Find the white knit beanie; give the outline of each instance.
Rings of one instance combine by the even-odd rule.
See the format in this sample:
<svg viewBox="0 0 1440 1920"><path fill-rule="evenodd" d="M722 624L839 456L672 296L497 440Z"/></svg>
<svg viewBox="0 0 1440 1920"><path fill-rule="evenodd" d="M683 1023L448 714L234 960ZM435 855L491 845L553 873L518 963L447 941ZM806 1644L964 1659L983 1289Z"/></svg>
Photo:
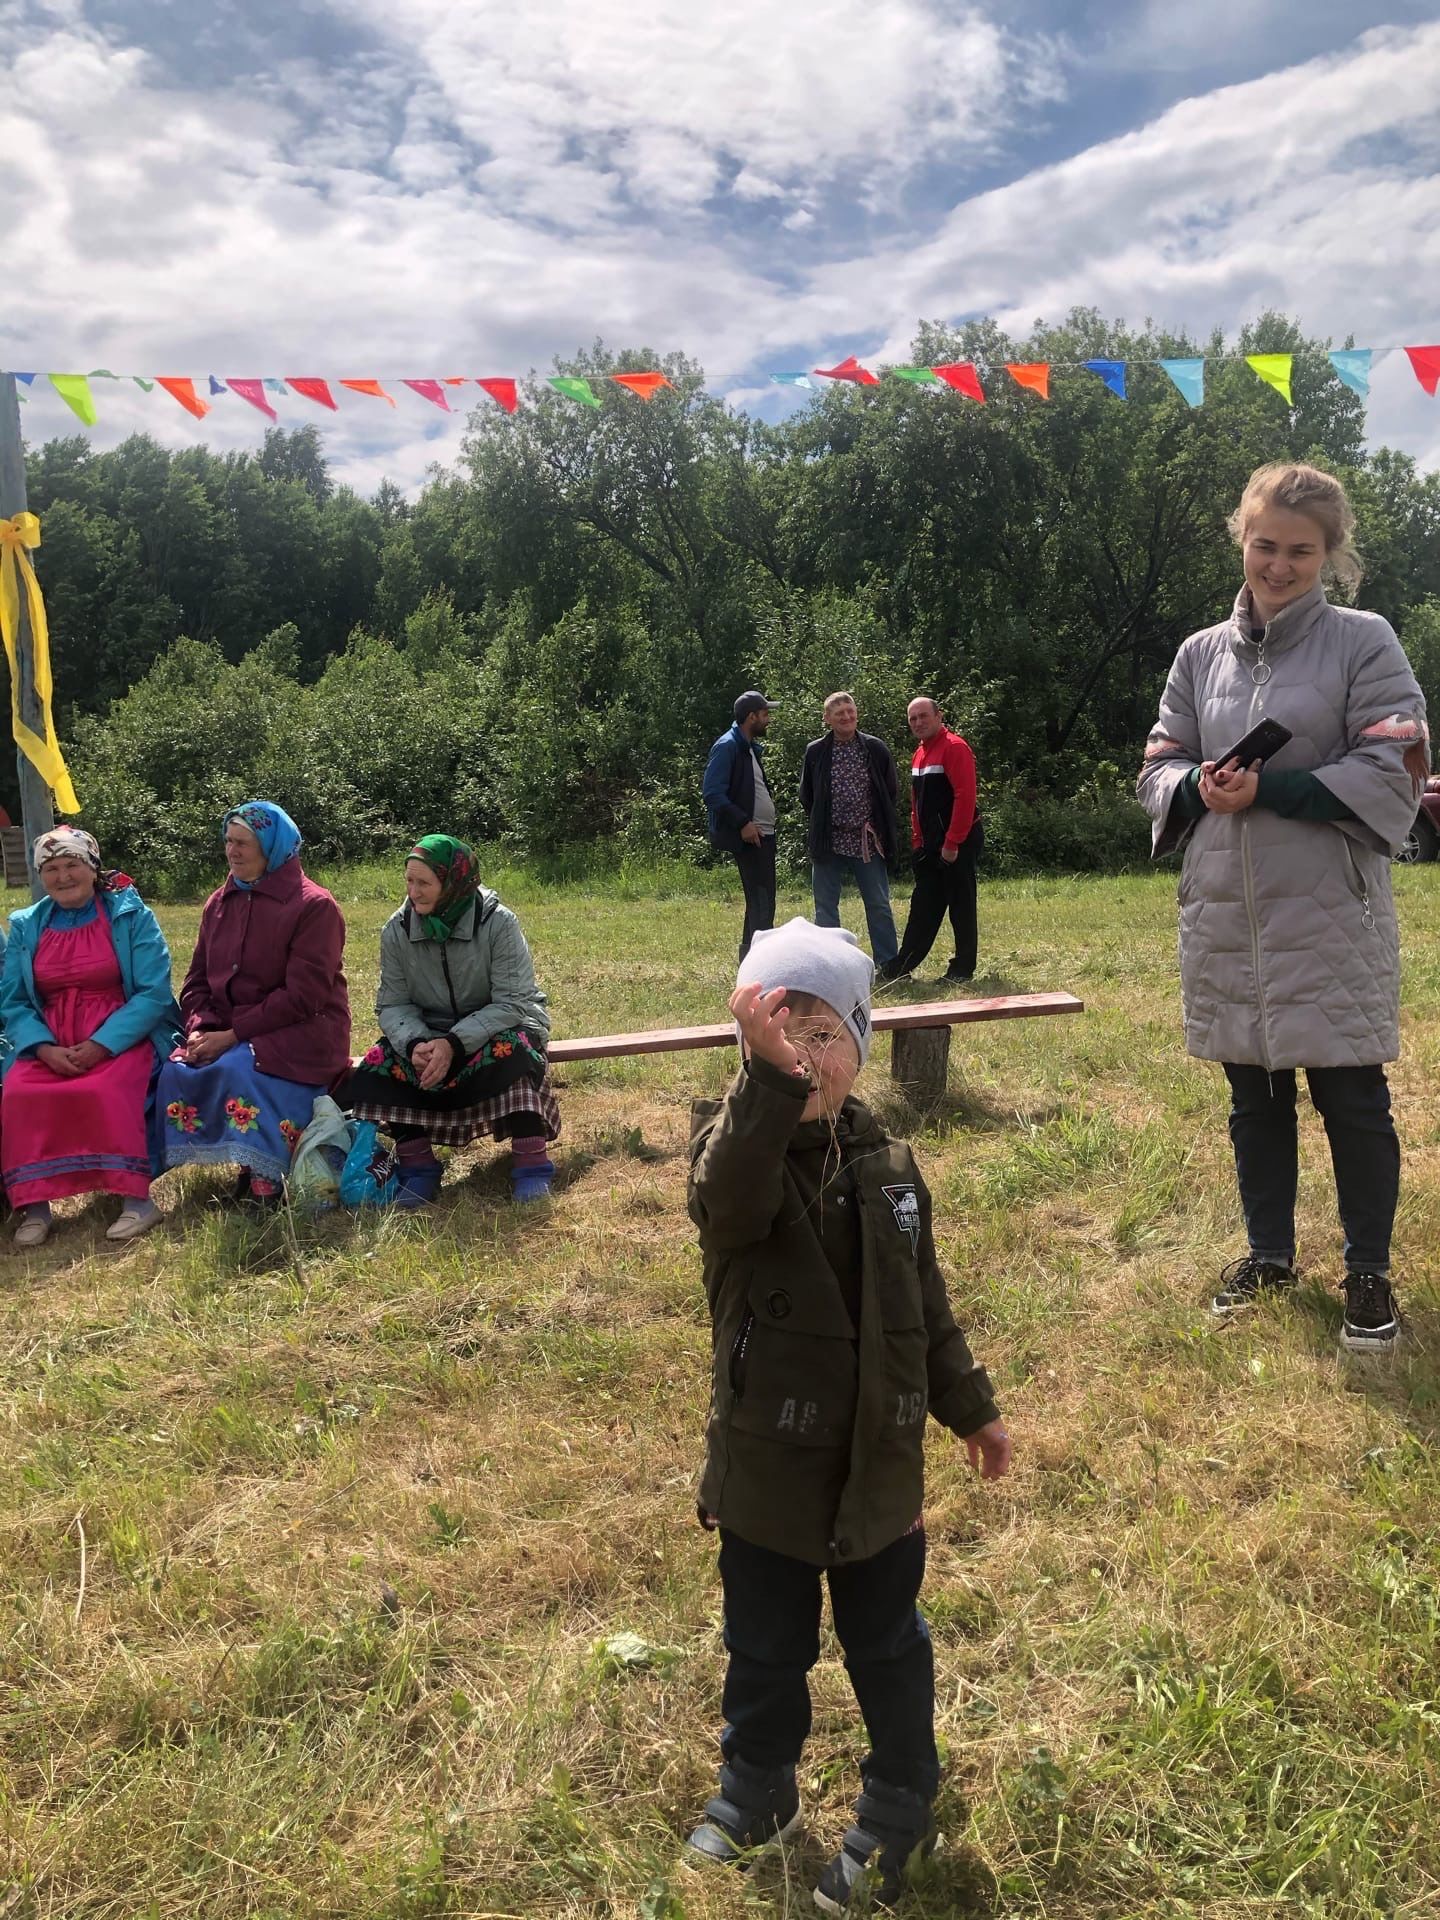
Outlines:
<svg viewBox="0 0 1440 1920"><path fill-rule="evenodd" d="M868 1056L871 1036L870 1004L874 967L852 933L842 928L818 926L797 916L780 927L757 932L737 974L737 986L756 984L768 991L778 987L813 995L833 1008L856 1042L862 1067Z"/></svg>

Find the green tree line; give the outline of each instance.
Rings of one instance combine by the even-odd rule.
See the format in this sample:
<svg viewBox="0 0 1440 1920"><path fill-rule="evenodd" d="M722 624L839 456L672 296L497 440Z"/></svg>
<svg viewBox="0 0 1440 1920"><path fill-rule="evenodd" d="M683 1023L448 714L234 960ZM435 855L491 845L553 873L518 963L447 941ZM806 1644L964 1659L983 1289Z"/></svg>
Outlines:
<svg viewBox="0 0 1440 1920"><path fill-rule="evenodd" d="M971 359L992 370L985 405L901 382L828 386L782 425L759 422L705 391L702 369L682 356L590 348L561 369L597 378L604 404L585 410L533 381L519 416L477 408L453 469L437 469L413 502L387 482L368 500L332 482L317 430L269 431L259 455L168 452L140 435L103 454L73 436L30 452L29 497L44 526L41 572L53 631L59 718L90 825L114 856L178 879L213 867L217 812L253 790L289 805L319 854L364 856L423 828L446 827L535 856L701 851L700 770L737 690L756 684L783 704L772 728L776 782L784 791L831 688L853 688L867 724L903 750L906 698L933 691L977 749L991 843L1004 866L1119 865L1144 850L1129 783L1161 682L1182 637L1228 610L1239 569L1224 523L1253 467L1268 459L1311 458L1342 475L1355 502L1367 572L1357 600L1393 621L1432 696L1440 699L1440 479L1393 450L1365 448L1363 403L1332 375L1324 343L1273 313L1231 342L1132 328L1080 310L1017 341L989 322L919 327L913 363ZM1278 351L1295 354L1292 407L1234 359L1210 358L1205 406L1190 409L1152 359ZM1122 402L1089 373L1057 371L1046 403L998 374L1005 359L1072 362L1101 357L1130 361L1130 397ZM673 384L646 405L604 381L608 373L661 365Z"/></svg>

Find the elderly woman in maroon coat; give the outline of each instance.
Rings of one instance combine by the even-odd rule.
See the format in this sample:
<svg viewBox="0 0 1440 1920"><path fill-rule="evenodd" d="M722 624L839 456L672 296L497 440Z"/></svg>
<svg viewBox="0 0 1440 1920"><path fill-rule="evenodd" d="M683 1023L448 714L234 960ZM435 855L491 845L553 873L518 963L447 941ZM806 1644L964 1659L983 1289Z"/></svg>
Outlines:
<svg viewBox="0 0 1440 1920"><path fill-rule="evenodd" d="M228 880L205 902L196 949L180 997L187 1038L161 1070L155 1114L166 1169L194 1162L240 1165L241 1191L265 1202L278 1197L298 1137L310 1119L314 1100L349 1069L350 1015L342 959L346 926L334 897L303 874L298 857L302 838L288 814L272 803L252 800L224 816Z"/></svg>

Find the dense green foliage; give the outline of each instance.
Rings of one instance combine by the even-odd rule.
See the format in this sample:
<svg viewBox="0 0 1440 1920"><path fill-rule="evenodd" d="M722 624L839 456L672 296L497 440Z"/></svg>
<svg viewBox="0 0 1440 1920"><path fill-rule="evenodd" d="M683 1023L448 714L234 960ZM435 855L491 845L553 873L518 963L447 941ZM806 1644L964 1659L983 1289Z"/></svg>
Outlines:
<svg viewBox="0 0 1440 1920"><path fill-rule="evenodd" d="M1432 693L1440 694L1440 480L1391 450L1365 451L1362 405L1289 321L1269 315L1230 349L1295 353L1293 409L1237 362L1211 360L1206 406L1192 411L1158 368L1133 365L1125 403L1087 372L1057 372L1048 405L1003 381L1004 359L1128 359L1228 348L1076 315L1015 342L987 323L920 328L914 361L973 358L991 370L987 405L891 380L872 390L833 385L780 427L754 421L704 391L701 369L677 355L582 353L566 369L587 375L662 363L674 386L647 405L611 386L594 412L535 385L518 417L477 409L454 471L438 471L412 504L387 484L369 502L332 485L317 431L270 432L259 456L164 451L141 437L98 455L80 437L51 443L31 456L30 501L44 522L43 578L56 639L57 695L89 821L115 854L177 873L212 860L215 812L244 788L273 793L326 853L364 855L422 826L446 826L547 857L586 843L639 852L702 846L698 775L738 689L756 683L786 703L772 730L782 791L830 688L853 685L868 724L902 747L905 698L934 690L977 748L996 857L1005 865L1109 866L1141 852L1129 774L1178 641L1228 608L1238 571L1224 522L1252 468L1268 459L1309 456L1343 474L1355 500L1368 572L1359 597L1397 625Z"/></svg>

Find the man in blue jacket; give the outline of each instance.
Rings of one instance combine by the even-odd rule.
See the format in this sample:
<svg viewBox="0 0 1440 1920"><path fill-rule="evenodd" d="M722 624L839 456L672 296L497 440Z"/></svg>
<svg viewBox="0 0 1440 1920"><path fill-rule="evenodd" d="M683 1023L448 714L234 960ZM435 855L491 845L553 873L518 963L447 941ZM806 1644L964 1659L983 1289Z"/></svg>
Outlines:
<svg viewBox="0 0 1440 1920"><path fill-rule="evenodd" d="M773 927L776 895L776 810L761 767L762 743L773 704L757 690L746 691L734 702L734 725L712 745L702 785L712 845L735 855L746 904L739 958L743 961L756 931Z"/></svg>

